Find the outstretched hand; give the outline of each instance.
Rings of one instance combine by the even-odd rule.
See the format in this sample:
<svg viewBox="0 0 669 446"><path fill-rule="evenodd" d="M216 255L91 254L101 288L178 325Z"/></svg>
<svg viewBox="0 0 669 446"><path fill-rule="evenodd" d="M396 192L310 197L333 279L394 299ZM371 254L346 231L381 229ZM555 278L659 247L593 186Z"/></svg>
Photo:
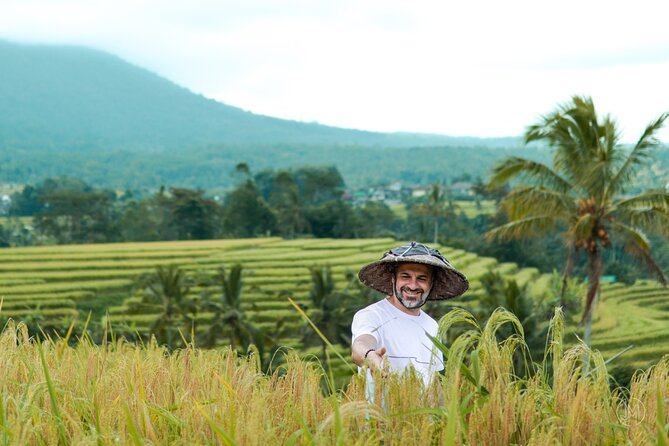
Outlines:
<svg viewBox="0 0 669 446"><path fill-rule="evenodd" d="M380 347L380 348L371 352L367 356L367 362L371 368L382 370L383 368L383 360L386 353L386 347Z"/></svg>

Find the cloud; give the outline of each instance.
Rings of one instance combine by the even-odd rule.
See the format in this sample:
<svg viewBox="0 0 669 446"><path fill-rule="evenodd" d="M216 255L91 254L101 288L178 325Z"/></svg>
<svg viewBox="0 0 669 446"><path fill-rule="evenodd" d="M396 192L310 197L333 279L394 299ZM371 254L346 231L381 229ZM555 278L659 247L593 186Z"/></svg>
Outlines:
<svg viewBox="0 0 669 446"><path fill-rule="evenodd" d="M540 115L574 94L591 94L601 112L610 112L618 118L628 140L635 139L647 122L669 107L669 97L662 86L668 77L669 39L664 23L668 7L661 1L611 2L566 0L560 3L523 0L461 2L437 0L360 1L272 0L197 0L190 2L147 0L5 0L0 5L0 37L16 40L79 44L103 49L162 75L198 93L262 114L348 127L385 131L424 131L457 135L494 136L519 134Z"/></svg>

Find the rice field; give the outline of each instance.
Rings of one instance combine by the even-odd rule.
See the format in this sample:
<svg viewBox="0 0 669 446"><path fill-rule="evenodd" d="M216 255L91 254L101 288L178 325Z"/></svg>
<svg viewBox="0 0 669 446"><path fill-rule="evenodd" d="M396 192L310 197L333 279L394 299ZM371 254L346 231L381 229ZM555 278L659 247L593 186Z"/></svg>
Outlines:
<svg viewBox="0 0 669 446"><path fill-rule="evenodd" d="M92 311L91 326L102 327L109 323L120 331L146 333L156 314L128 314L128 307L141 301L141 290L136 288L138 276L154 271L156 266L175 264L189 274L213 275L219 267L241 263L245 269L242 305L253 323L271 332L282 326L278 341L283 345L299 348L299 330L305 323L286 298L290 296L298 303L306 305L311 284L309 268L313 266L329 266L338 288L349 286L348 277L363 265L378 258L386 250L401 243L388 238L347 240L315 239L284 240L277 238L256 239L81 245L0 249L0 297L3 303L0 316L67 328L73 319L80 327ZM593 344L608 359L626 350L614 363L644 368L658 361L669 349L669 330L665 322L669 313L669 292L654 282L645 282L629 287L618 284L605 285L595 314ZM529 284L535 297L547 293L549 276L533 268L523 268L459 249L439 247L443 254L471 280L471 290L458 301L474 306L482 290L478 279L490 270L524 284ZM570 345L576 343L581 328L572 326L567 341ZM201 329L206 329L212 314L203 313L198 316ZM425 309L436 314L443 314L443 303L434 303ZM190 292L195 298L204 288L194 286ZM338 367L344 369L349 365L342 363Z"/></svg>
<svg viewBox="0 0 669 446"><path fill-rule="evenodd" d="M655 361L669 352L669 326L667 322L669 315L669 290L655 281L639 281L633 286L626 286L618 284L610 284L603 287L602 298L597 309L597 316L593 325L593 347L599 349L607 358L625 349L630 348L621 356L622 362L633 367L646 367L650 362Z"/></svg>
<svg viewBox="0 0 669 446"><path fill-rule="evenodd" d="M374 373L374 398L365 397L365 374L353 374L342 389L336 389L324 367L288 351L282 365L274 369L261 369L257 356L241 357L229 349L201 350L189 344L171 353L152 343L142 346L117 340L96 346L85 334L72 346L67 338L40 342L30 337L25 325L10 323L0 334L0 441L5 445L126 445L399 445L414 444L455 445L520 445L667 444L669 419L669 364L665 359L652 368L636 374L629 389L612 389L602 356L594 351L586 369L582 345L567 350L563 342L564 324L558 311L552 323L544 361L525 379L514 374L512 355L525 347L521 338L515 336L498 342L495 333L503 324L519 324L512 314L498 310L484 327L473 326L448 346L434 341L445 353L447 368L426 388L421 379L410 372L402 375ZM440 339L456 323L471 319L460 311L440 319Z"/></svg>

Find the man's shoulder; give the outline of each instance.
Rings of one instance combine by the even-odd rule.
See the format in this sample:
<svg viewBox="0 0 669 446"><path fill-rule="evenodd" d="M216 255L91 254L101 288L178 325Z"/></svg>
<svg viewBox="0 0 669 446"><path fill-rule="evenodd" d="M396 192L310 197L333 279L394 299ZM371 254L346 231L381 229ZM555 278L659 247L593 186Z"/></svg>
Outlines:
<svg viewBox="0 0 669 446"><path fill-rule="evenodd" d="M360 312L376 312L386 310L388 304L387 299L382 299L369 305L357 311Z"/></svg>
<svg viewBox="0 0 669 446"><path fill-rule="evenodd" d="M422 310L421 311L424 318L424 324L430 326L434 327L438 327L438 322L430 315L426 312Z"/></svg>
<svg viewBox="0 0 669 446"><path fill-rule="evenodd" d="M363 308L357 311L354 316L356 318L385 318L388 314L387 302L386 299L382 299Z"/></svg>

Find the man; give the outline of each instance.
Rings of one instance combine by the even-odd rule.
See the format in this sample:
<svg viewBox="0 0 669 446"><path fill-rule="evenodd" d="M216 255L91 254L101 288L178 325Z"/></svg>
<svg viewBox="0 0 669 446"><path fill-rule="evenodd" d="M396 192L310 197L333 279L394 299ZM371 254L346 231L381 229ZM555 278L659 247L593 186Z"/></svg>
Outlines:
<svg viewBox="0 0 669 446"><path fill-rule="evenodd" d="M429 300L445 300L461 295L467 290L469 285L465 276L451 266L449 262L436 250L419 243L413 242L386 252L381 259L363 267L358 275L361 282L373 289L386 294L386 298L355 313L352 325L352 359L360 367L367 363L370 368L383 368L386 361L391 371L403 371L411 366L419 373L427 386L435 372L443 369L443 357L426 334L437 337L438 323L420 308Z"/></svg>

